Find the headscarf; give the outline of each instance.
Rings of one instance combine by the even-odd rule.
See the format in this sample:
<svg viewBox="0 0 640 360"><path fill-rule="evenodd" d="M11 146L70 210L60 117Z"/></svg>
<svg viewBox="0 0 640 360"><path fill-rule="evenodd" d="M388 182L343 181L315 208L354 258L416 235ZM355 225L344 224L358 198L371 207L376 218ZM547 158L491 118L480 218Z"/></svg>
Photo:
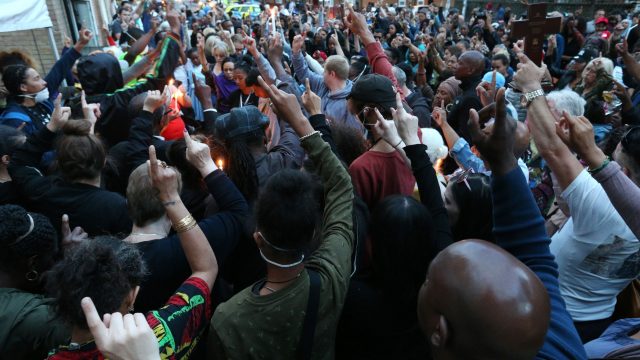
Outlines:
<svg viewBox="0 0 640 360"><path fill-rule="evenodd" d="M441 82L439 86L451 96L451 99L455 99L458 96L462 94L462 90L459 86L461 82L459 80L455 79L456 78L452 76Z"/></svg>

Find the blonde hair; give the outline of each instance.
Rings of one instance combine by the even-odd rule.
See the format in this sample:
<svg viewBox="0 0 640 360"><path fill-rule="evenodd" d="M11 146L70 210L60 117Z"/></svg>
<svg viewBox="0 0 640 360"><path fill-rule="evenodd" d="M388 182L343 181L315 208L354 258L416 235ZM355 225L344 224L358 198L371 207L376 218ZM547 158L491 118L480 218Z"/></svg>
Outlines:
<svg viewBox="0 0 640 360"><path fill-rule="evenodd" d="M325 72L329 72L334 71L337 77L344 80L348 79L349 69L349 63L345 57L340 55L332 55L327 58L324 65Z"/></svg>

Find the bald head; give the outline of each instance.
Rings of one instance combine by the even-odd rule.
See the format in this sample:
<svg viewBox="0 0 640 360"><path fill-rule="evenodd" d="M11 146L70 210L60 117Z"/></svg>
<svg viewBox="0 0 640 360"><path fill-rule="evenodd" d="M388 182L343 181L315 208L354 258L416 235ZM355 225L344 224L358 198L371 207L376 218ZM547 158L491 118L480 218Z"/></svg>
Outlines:
<svg viewBox="0 0 640 360"><path fill-rule="evenodd" d="M455 78L459 80L463 80L467 78L473 77L480 76L484 74L485 66L485 58L483 54L478 51L473 50L469 51L465 51L458 59L458 67L455 72Z"/></svg>
<svg viewBox="0 0 640 360"><path fill-rule="evenodd" d="M514 359L533 358L543 344L550 318L550 304L546 289L536 275L529 268L503 249L491 243L480 240L467 240L452 244L439 254L431 263L425 284L421 288L418 300L418 313L420 324L430 343L434 358L463 358L467 359L482 358Z"/></svg>

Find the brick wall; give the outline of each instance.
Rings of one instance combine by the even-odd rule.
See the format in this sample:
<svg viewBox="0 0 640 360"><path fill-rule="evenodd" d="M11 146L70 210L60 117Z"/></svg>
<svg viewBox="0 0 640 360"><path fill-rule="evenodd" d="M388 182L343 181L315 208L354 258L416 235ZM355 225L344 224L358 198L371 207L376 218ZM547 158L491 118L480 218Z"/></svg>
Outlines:
<svg viewBox="0 0 640 360"><path fill-rule="evenodd" d="M47 29L36 29L4 33L0 33L0 50L21 49L25 51L31 55L34 61L37 70L42 74L46 74L56 61L51 46ZM46 0L47 5L53 25L53 30L57 48L59 52L62 50L64 36L66 35L72 38L68 20L64 8L63 0ZM103 0L92 0L91 5L98 32L103 23L100 8L99 2L103 1L106 6L110 2ZM107 40L100 37L100 44L105 44ZM105 7L109 17L109 7ZM94 36L100 36L100 34L94 34Z"/></svg>
<svg viewBox="0 0 640 360"><path fill-rule="evenodd" d="M31 30L20 31L5 33L0 33L0 50L21 49L25 51L31 55L38 71L44 74L50 69L55 62L55 58L50 43L47 29L35 29ZM53 25L54 35L59 52L62 47L62 32L69 33L63 6L62 0L47 0L46 2Z"/></svg>

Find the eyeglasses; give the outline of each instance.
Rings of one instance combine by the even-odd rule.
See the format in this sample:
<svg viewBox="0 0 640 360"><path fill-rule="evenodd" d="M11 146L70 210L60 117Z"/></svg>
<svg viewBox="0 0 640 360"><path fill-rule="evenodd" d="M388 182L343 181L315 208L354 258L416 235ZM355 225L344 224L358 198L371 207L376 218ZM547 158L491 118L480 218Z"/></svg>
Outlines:
<svg viewBox="0 0 640 360"><path fill-rule="evenodd" d="M364 106L362 110L356 115L356 119L357 118L362 122L365 127L371 127L375 126L375 122L374 124L370 124L366 123L366 115L368 115L370 111L375 111L376 108L374 107ZM360 117L364 112L365 118L364 120Z"/></svg>
<svg viewBox="0 0 640 360"><path fill-rule="evenodd" d="M458 184L460 183L464 183L470 192L471 190L472 192L470 185L467 180L469 176L469 175L474 173L474 171L471 167L467 169L462 171L460 171L452 175L449 179L450 183L454 182Z"/></svg>
<svg viewBox="0 0 640 360"><path fill-rule="evenodd" d="M631 141L632 134L638 133L640 126L633 126L625 132L623 136L620 141L623 149L626 153L633 153L635 152L631 149L633 145L638 145L639 139L636 138L635 141Z"/></svg>

